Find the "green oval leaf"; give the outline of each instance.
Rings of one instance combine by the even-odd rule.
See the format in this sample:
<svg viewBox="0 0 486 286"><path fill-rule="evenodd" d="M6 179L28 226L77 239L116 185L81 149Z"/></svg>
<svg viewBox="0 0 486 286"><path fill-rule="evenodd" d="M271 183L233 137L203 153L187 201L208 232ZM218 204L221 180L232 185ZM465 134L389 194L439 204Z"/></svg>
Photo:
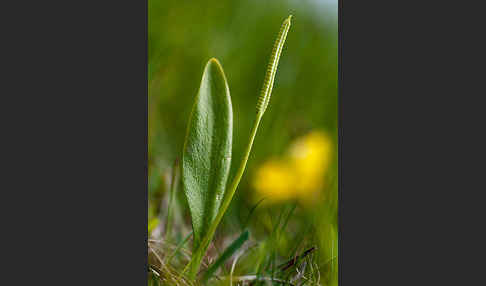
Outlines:
<svg viewBox="0 0 486 286"><path fill-rule="evenodd" d="M191 214L194 234L194 249L197 249L209 226L216 216L223 198L230 168L231 158L233 117L230 93L223 70L219 62L214 58L209 60L206 65L199 90L190 116L183 154L182 175L183 188L187 199Z"/></svg>

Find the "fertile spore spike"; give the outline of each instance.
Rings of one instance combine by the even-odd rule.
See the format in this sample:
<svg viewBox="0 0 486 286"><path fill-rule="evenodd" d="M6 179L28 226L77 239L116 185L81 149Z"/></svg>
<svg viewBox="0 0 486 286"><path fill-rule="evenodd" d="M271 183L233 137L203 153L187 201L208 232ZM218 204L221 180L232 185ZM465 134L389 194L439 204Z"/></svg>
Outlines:
<svg viewBox="0 0 486 286"><path fill-rule="evenodd" d="M291 24L291 19L292 15L290 15L283 23L277 38L274 45L268 66L262 90L257 103L257 112L261 117L266 109L268 105L270 98L273 86L274 80L278 65L279 60L286 38L288 32Z"/></svg>

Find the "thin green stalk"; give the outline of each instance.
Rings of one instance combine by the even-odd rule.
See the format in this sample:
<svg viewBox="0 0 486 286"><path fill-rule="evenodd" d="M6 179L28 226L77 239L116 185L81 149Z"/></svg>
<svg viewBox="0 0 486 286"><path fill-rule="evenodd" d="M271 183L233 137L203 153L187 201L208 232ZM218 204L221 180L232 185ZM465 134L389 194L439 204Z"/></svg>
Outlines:
<svg viewBox="0 0 486 286"><path fill-rule="evenodd" d="M207 233L198 248L193 254L191 260L184 270L184 274L189 267L189 277L194 280L201 264L202 258L206 251L209 244L213 237L217 227L222 219L231 202L240 181L244 172L262 116L265 112L269 102L273 86L279 60L291 22L291 14L283 23L274 45L268 66L262 90L257 103L257 109L256 118L251 132L250 139L245 152L244 157L234 178L230 186L227 190L220 208L215 219L211 224Z"/></svg>

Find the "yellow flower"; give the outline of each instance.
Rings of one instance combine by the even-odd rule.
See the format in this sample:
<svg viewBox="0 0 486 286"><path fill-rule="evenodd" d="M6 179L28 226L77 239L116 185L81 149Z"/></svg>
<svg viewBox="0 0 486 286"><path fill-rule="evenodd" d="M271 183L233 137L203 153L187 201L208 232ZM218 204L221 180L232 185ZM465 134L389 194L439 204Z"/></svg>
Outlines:
<svg viewBox="0 0 486 286"><path fill-rule="evenodd" d="M332 144L330 139L327 134L321 131L313 131L292 143L286 156L280 160L276 159L271 160L265 163L258 169L254 178L253 185L259 197L265 197L271 201L279 201L297 198L307 202L315 201L315 197L323 186L323 178L328 169L332 154Z"/></svg>
<svg viewBox="0 0 486 286"><path fill-rule="evenodd" d="M295 178L291 175L292 171L286 163L275 160L270 160L262 165L257 171L254 182L254 186L258 192L272 200L286 200L294 197Z"/></svg>
<svg viewBox="0 0 486 286"><path fill-rule="evenodd" d="M315 131L296 141L290 148L289 157L297 176L301 178L296 186L296 187L302 195L306 194L322 187L322 183L323 176L327 171L329 165L331 154L331 141L323 132Z"/></svg>

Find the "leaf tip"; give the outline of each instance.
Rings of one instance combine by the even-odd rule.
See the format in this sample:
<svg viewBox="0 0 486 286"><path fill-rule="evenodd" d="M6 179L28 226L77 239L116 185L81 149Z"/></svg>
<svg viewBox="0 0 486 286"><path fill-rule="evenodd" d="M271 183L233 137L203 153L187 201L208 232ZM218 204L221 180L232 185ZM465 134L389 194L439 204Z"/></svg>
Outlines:
<svg viewBox="0 0 486 286"><path fill-rule="evenodd" d="M211 58L210 58L207 64L208 66L210 65L214 65L220 69L221 70L223 70L221 64L218 59L217 59L213 57Z"/></svg>
<svg viewBox="0 0 486 286"><path fill-rule="evenodd" d="M227 86L227 79L222 66L218 59L217 59L213 57L209 59L206 65L205 70L208 70L212 72L213 73L219 74L224 80L226 86L228 90L227 91L229 94L229 89Z"/></svg>

